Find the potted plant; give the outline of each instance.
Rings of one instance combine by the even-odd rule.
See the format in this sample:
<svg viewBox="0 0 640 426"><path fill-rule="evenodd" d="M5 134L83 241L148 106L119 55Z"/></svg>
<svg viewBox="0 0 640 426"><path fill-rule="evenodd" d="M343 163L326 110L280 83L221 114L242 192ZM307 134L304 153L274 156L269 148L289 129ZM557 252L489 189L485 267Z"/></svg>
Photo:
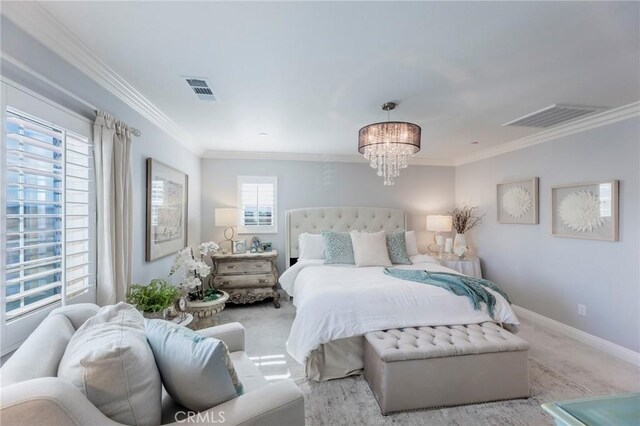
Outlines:
<svg viewBox="0 0 640 426"><path fill-rule="evenodd" d="M192 248L188 247L178 252L174 260L169 276L176 274L179 270L183 271L182 281L179 286L183 295L188 298L188 309L196 321L200 322L205 319L212 320L214 315L222 311L229 297L227 293L223 291L215 289L211 284L206 285L205 280L211 271L211 267L205 263L204 258L208 254L217 252L219 248L218 244L210 241L201 244L198 248L200 258L196 259Z"/></svg>
<svg viewBox="0 0 640 426"><path fill-rule="evenodd" d="M145 285L135 284L131 286L126 298L127 303L134 305L147 318L165 318L168 308L172 306L180 294L180 290L163 279L153 279L149 284Z"/></svg>
<svg viewBox="0 0 640 426"><path fill-rule="evenodd" d="M479 207L472 207L466 206L462 208L456 208L448 213L452 218L452 226L456 233L454 241L454 249L460 246L468 248L465 233L478 225L481 221L484 215L478 216L475 214Z"/></svg>

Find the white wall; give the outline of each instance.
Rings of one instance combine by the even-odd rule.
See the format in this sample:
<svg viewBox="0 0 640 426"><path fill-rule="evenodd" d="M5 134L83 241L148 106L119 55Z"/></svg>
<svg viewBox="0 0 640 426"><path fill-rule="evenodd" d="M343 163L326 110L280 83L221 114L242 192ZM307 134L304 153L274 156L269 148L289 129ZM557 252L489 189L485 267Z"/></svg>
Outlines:
<svg viewBox="0 0 640 426"><path fill-rule="evenodd" d="M92 104L112 114L131 126L140 129L143 136L133 139L132 151L134 204L133 209L133 228L134 234L132 279L134 283L144 283L155 277L166 277L171 267L172 258L168 257L149 263L145 261L146 157L152 157L186 173L189 175L189 230L188 240L190 245L197 245L200 241L200 174L200 158L191 152L103 88L47 49L3 17L0 22L2 50L29 66L30 68ZM3 62L2 73L7 77L83 115L93 118L91 110L58 91Z"/></svg>
<svg viewBox="0 0 640 426"><path fill-rule="evenodd" d="M640 351L640 219L640 120L636 118L598 128L506 154L456 167L456 204L478 205L487 215L481 226L470 233L473 245L482 259L485 277L498 283L507 292L514 303L537 313L636 351ZM595 241L555 237L551 236L551 221L550 188L554 185L613 179L620 179L620 242ZM507 179L534 176L540 177L540 225L509 225L496 223L496 182ZM587 305L587 317L577 314L578 303Z"/></svg>
<svg viewBox="0 0 640 426"><path fill-rule="evenodd" d="M278 176L278 233L258 235L263 242L271 241L280 254L278 263L280 271L284 270L285 210L307 207L364 206L401 208L408 212L408 228L418 230L419 244L424 251L431 235L425 231L426 214L443 213L454 207L454 167L412 166L402 171L394 186L385 187L381 178L377 177L376 172L364 163L240 160L202 159L202 240L223 241L223 228L214 227L214 209L221 207L237 207L237 175ZM240 238L249 240L253 235L239 235Z"/></svg>

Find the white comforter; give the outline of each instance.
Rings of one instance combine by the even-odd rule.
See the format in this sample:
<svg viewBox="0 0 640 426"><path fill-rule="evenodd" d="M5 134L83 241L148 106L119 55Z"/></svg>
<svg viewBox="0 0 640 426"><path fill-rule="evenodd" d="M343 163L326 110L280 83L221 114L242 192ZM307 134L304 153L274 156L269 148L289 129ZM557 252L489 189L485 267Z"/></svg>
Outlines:
<svg viewBox="0 0 640 426"><path fill-rule="evenodd" d="M292 357L302 364L312 351L324 343L343 338L362 335L372 331L406 327L480 323L490 321L518 325L519 321L506 300L500 295L494 292L496 303L494 319L490 317L485 307L477 312L466 297L456 295L438 287L399 279L385 275L382 267L357 267L349 265L324 265L322 260L298 261L280 277L281 287L292 297L297 310L287 343L287 350ZM439 264L425 255L418 264L395 266L399 268L446 272L456 272Z"/></svg>

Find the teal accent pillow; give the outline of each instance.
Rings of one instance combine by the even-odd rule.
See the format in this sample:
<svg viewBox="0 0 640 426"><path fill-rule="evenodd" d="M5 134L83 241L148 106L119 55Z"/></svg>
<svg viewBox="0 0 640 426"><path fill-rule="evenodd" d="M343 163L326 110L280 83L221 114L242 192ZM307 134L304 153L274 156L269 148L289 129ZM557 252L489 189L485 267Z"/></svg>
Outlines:
<svg viewBox="0 0 640 426"><path fill-rule="evenodd" d="M406 242L405 231L400 231L402 232L392 233L386 235L386 241L388 253L392 264L411 264L411 262L407 250Z"/></svg>
<svg viewBox="0 0 640 426"><path fill-rule="evenodd" d="M145 320L146 336L153 353L164 387L173 400L192 411L201 412L241 395L244 388L238 378L225 343L215 338L206 338L191 330L168 321L162 320Z"/></svg>
<svg viewBox="0 0 640 426"><path fill-rule="evenodd" d="M323 231L322 234L324 240L325 254L325 264L355 264L354 254L352 242L350 234L345 232Z"/></svg>

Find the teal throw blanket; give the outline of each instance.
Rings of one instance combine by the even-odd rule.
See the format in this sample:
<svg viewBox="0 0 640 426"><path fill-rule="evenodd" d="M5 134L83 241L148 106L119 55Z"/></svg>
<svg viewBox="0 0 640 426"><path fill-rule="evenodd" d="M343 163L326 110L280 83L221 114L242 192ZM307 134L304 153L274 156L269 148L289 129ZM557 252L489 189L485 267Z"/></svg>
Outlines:
<svg viewBox="0 0 640 426"><path fill-rule="evenodd" d="M425 270L410 270L385 268L384 273L390 276L401 279L436 286L442 288L460 296L466 296L471 302L475 310L481 310L481 301L486 304L490 315L493 319L496 300L494 296L486 289L488 288L495 291L501 295L510 303L511 303L507 295L491 281L457 274L438 272L429 272Z"/></svg>

